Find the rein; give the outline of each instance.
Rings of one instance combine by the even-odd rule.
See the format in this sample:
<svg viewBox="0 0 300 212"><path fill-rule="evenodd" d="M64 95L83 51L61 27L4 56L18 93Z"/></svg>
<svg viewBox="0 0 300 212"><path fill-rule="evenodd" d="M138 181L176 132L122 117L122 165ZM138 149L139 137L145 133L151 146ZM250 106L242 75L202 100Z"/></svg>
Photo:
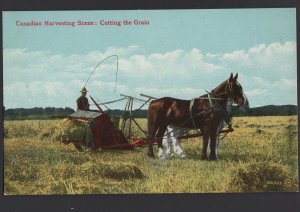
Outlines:
<svg viewBox="0 0 300 212"><path fill-rule="evenodd" d="M205 113L205 111L202 111L194 115L182 123L178 126L175 127L177 128L183 128L185 127L181 127L188 122L188 121L193 120L193 125L194 123L194 117L198 116L203 113ZM160 139L165 137L166 136L167 136L176 130L175 128L174 129L160 137L154 138L156 139ZM195 126L194 124L195 130L201 131ZM186 132L184 131L179 135L177 137L182 135ZM188 129L190 128L186 128L184 129Z"/></svg>
<svg viewBox="0 0 300 212"><path fill-rule="evenodd" d="M213 91L211 92L206 91L208 95L208 97L204 97L192 98L194 99L190 100L189 111L189 118L178 126L175 128L182 128L182 126L191 120L192 120L193 125L195 130L196 130L200 133L201 133L200 129L197 127L195 122L194 118L202 114L208 112L204 110L194 115L192 111L195 101L199 99L200 100L204 99L209 100L211 107L209 110L214 108L214 104L213 104L212 100L217 100L230 101L227 99L232 98L233 89L232 86L233 86L233 82L229 82L229 80L227 80L224 92L219 94L214 94ZM160 139L171 134L171 133L175 131L175 129L174 129L160 137L154 139ZM218 96L225 95L226 95L226 98L222 98ZM225 138L228 133L226 133L221 139ZM185 132L181 133L184 134Z"/></svg>
<svg viewBox="0 0 300 212"><path fill-rule="evenodd" d="M201 133L200 129L196 126L194 119L196 117L206 112L207 111L202 111L194 115L193 116L192 110L194 103L195 100L198 99L202 99L200 98L194 98L190 101L189 112L190 117L180 125L177 127L175 128L183 128L181 127L189 121L192 120L194 128L195 128L195 130L199 132L200 133ZM170 134L177 129L174 129L160 137L159 137L155 139L159 139L169 135ZM222 99L220 98L213 98L212 96L212 99ZM176 137L178 137L185 133L184 131L183 133L180 133L182 134ZM206 99L209 99L205 97L203 97ZM222 137L222 138L223 139L225 136ZM223 98L222 100L224 100ZM226 134L227 136L227 133Z"/></svg>
<svg viewBox="0 0 300 212"><path fill-rule="evenodd" d="M231 98L233 90L232 85L233 83L231 82L230 84L229 80L227 80L224 92L219 94L214 94L213 91L211 92L206 91L208 96L209 97L205 97L193 98L190 102L189 110L190 118L186 121L188 121L191 119L193 123L193 125L198 132L201 133L200 129L196 126L194 119L194 117L195 117L201 114L201 113L205 113L205 111L202 111L197 114L193 116L192 107L193 109L194 101L197 99L208 99L212 110L214 108L214 104L213 104L212 100L218 100L229 101L228 98ZM227 97L226 99L218 97L214 97L216 96L220 96L222 95L226 95ZM225 138L228 133L228 131L221 139ZM185 122L182 124L183 125ZM227 108L226 109L227 111Z"/></svg>
<svg viewBox="0 0 300 212"><path fill-rule="evenodd" d="M195 99L192 99L190 102L189 110L190 118L192 121L193 125L197 131L199 131L200 134L201 132L201 130L197 128L196 124L195 123L192 110L194 103ZM199 112L198 114L194 115L196 116L200 114ZM201 113L204 112L203 110Z"/></svg>

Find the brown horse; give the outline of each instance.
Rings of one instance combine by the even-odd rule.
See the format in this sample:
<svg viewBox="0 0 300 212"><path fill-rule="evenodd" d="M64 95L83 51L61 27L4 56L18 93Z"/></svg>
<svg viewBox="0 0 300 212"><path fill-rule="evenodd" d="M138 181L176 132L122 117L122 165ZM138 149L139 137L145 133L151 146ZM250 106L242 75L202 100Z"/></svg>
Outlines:
<svg viewBox="0 0 300 212"><path fill-rule="evenodd" d="M192 100L184 100L167 97L154 100L151 102L148 110L148 144L149 148L148 153L148 157L154 157L153 146L153 141L156 140L158 144L158 148L162 148L162 139L168 125L172 125L176 127L194 129L199 129L203 136L203 147L201 159L205 160L208 159L207 154L207 148L210 140L210 149L209 160L218 160L217 152L219 132L223 127L224 121L228 115L226 108L226 104L230 100L247 110L249 107L248 99L243 92L242 86L237 82L238 74L235 77L231 74L229 79L223 82L209 93Z"/></svg>

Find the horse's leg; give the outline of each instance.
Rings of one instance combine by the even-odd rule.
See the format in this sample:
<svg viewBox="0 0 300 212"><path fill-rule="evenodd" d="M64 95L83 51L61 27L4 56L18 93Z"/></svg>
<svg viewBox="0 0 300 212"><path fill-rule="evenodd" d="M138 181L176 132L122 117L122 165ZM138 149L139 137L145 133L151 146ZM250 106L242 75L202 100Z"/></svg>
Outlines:
<svg viewBox="0 0 300 212"><path fill-rule="evenodd" d="M155 156L154 157L153 146L153 142L158 129L158 124L155 122L157 122L155 116L156 118L156 116L152 114L148 116L148 140L147 138L148 142L148 156L154 158Z"/></svg>
<svg viewBox="0 0 300 212"><path fill-rule="evenodd" d="M154 158L155 158L153 148L153 142L155 138L155 135L157 131L157 126L151 126L149 127L148 128L148 156Z"/></svg>
<svg viewBox="0 0 300 212"><path fill-rule="evenodd" d="M166 151L164 151L163 146L163 140L165 132L167 132L167 127L164 126L164 125L159 128L156 136L156 140L158 145L158 149L157 156L159 159L166 159L167 157Z"/></svg>
<svg viewBox="0 0 300 212"><path fill-rule="evenodd" d="M206 133L204 133L203 136L203 145L201 157L201 160L206 160L208 159L207 155L207 151L209 140L209 135Z"/></svg>
<svg viewBox="0 0 300 212"><path fill-rule="evenodd" d="M210 136L211 140L210 141L210 154L209 159L212 160L217 160L218 158L218 150L220 139L219 134L220 130L224 127L224 123L222 119L221 121L215 130L211 131Z"/></svg>
<svg viewBox="0 0 300 212"><path fill-rule="evenodd" d="M167 131L167 127L168 126L164 125L162 126L158 129L158 131L156 137L157 142L158 146L158 148L163 148L162 142L166 129Z"/></svg>
<svg viewBox="0 0 300 212"><path fill-rule="evenodd" d="M217 134L217 130L214 130L214 131L210 133L210 152L209 159L212 160L216 160L218 159L217 154L217 141L218 143L217 139L218 135Z"/></svg>

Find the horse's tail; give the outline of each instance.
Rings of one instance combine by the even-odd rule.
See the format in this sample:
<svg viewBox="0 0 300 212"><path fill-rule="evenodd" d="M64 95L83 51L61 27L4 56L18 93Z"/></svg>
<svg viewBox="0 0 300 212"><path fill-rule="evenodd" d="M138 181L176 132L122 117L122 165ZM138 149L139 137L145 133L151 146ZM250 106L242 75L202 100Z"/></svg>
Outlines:
<svg viewBox="0 0 300 212"><path fill-rule="evenodd" d="M148 137L147 137L149 149L148 154L148 156L153 157L154 157L153 148L153 143L156 138L156 134L158 130L159 126L159 121L160 123L162 116L163 118L162 110L163 112L163 101L159 100L152 100L150 104L148 110L147 121Z"/></svg>
<svg viewBox="0 0 300 212"><path fill-rule="evenodd" d="M148 109L147 120L148 137L148 139L154 139L155 135L155 134L154 130L157 117L157 113L156 106L155 104L156 100L152 100L154 101L151 101Z"/></svg>

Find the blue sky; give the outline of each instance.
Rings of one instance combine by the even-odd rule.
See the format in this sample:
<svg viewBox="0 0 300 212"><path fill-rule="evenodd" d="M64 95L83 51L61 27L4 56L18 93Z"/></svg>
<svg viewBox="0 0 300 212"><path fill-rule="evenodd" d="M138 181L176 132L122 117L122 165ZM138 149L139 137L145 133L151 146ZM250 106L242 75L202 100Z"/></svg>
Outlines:
<svg viewBox="0 0 300 212"><path fill-rule="evenodd" d="M119 56L119 65L117 89L114 93L116 64L116 60L112 58L99 67L87 84L90 95L102 101L107 101L119 98L121 93L138 97L142 93L158 97L169 96L186 99L190 99L201 95L207 90L211 90L227 78L231 72L239 73L239 79L250 102L253 107L271 104L279 105L284 104L297 104L296 29L296 9L246 9L182 10L143 10L121 11L79 11L3 12L4 105L6 108L31 107L67 107L76 108L75 100L80 95L79 91L96 65L107 56L115 54ZM94 26L44 26L45 20L52 21L90 21L98 23ZM100 20L112 20L116 21L131 20L149 21L149 25L140 25L122 26L109 25L103 26L99 25ZM41 22L42 26L16 26L16 21L25 22ZM110 106L113 108L125 107L125 102Z"/></svg>

